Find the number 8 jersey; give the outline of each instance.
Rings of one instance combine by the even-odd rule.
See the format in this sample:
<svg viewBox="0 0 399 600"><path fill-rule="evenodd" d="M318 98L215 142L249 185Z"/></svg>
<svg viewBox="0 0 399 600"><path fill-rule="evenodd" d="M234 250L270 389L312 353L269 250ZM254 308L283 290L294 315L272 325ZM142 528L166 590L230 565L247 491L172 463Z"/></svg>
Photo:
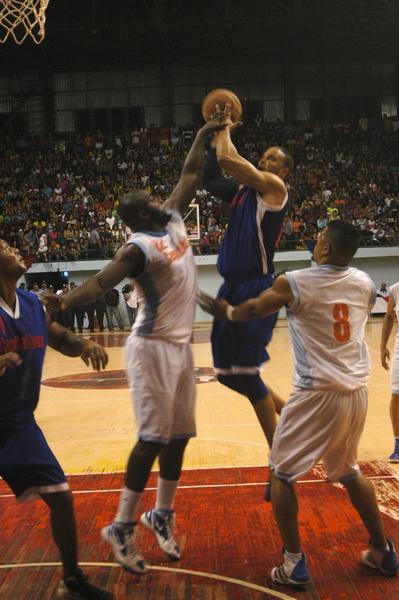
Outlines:
<svg viewBox="0 0 399 600"><path fill-rule="evenodd" d="M341 267L329 265L318 266L285 273L295 299L287 309L287 317L292 338L295 364L294 368L293 383L294 387L302 389L316 389L354 390L365 385L370 373L370 359L365 337L365 328L370 310L375 302L376 290L373 282L367 274L353 267Z"/></svg>

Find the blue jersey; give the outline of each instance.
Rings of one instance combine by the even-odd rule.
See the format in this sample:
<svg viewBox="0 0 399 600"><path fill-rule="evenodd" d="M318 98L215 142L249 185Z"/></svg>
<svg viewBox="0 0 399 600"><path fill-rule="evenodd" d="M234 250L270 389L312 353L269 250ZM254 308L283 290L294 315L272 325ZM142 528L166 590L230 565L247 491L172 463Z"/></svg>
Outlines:
<svg viewBox="0 0 399 600"><path fill-rule="evenodd" d="M274 271L273 260L276 246L280 238L283 221L287 211L288 194L281 209L276 211L274 207L268 207L254 188L241 187L234 197L231 204L228 227L219 252L217 264L218 271L224 279L256 278L265 275L272 275Z"/></svg>
<svg viewBox="0 0 399 600"><path fill-rule="evenodd" d="M39 400L40 386L43 364L47 342L47 324L43 307L35 295L27 291L16 289L17 301L14 315L2 302L0 306L0 354L15 352L21 356L22 364L18 367L7 369L0 379L0 430L17 429L22 426L31 418Z"/></svg>

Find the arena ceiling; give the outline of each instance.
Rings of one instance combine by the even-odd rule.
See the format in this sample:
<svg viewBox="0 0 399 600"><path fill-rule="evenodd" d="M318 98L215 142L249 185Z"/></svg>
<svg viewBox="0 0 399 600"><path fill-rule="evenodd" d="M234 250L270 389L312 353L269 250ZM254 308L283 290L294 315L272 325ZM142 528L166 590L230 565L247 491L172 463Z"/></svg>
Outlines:
<svg viewBox="0 0 399 600"><path fill-rule="evenodd" d="M118 65L157 65L175 63L202 63L213 61L220 63L233 63L248 60L261 62L275 60L324 60L369 58L399 60L399 0L51 0L47 9L46 38L39 47L30 42L18 47L10 41L0 47L0 65L3 71L25 71L39 68L45 70L110 67Z"/></svg>

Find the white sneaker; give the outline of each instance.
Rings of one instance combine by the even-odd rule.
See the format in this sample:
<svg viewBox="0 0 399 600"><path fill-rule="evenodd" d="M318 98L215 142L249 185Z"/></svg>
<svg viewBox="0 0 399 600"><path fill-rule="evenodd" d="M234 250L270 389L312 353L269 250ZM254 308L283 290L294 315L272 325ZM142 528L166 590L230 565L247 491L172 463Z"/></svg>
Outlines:
<svg viewBox="0 0 399 600"><path fill-rule="evenodd" d="M139 551L134 541L135 535L135 522L127 523L116 523L114 522L102 529L101 535L104 540L108 542L114 551L115 558L126 570L140 575L147 572L147 565L143 557Z"/></svg>
<svg viewBox="0 0 399 600"><path fill-rule="evenodd" d="M394 576L399 572L399 563L396 554L395 546L391 540L387 539L387 549L383 551L377 548L370 542L367 550L363 551L361 555L361 563L370 567L378 570L385 575Z"/></svg>
<svg viewBox="0 0 399 600"><path fill-rule="evenodd" d="M175 514L173 510L161 510L151 509L141 515L140 521L145 527L153 532L161 549L167 554L170 559L176 561L180 559L181 553L179 546L173 536L173 529L175 522Z"/></svg>

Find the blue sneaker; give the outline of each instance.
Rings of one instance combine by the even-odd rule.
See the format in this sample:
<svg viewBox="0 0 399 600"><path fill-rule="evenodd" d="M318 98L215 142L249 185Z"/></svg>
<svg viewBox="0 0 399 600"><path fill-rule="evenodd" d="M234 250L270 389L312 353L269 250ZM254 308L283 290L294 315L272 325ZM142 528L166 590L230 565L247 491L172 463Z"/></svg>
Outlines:
<svg viewBox="0 0 399 600"><path fill-rule="evenodd" d="M180 559L181 553L179 546L173 535L173 529L175 522L175 514L173 510L161 510L151 509L141 515L140 522L148 529L154 533L160 547L170 559L176 561Z"/></svg>
<svg viewBox="0 0 399 600"><path fill-rule="evenodd" d="M274 582L285 585L289 585L295 587L301 587L310 583L310 579L305 555L302 553L301 559L295 563L288 559L285 550L283 550L283 561L279 566L272 569L271 574L271 578Z"/></svg>
<svg viewBox="0 0 399 600"><path fill-rule="evenodd" d="M389 456L389 459L388 459L390 463L399 463L399 451L398 451L395 449L393 453Z"/></svg>
<svg viewBox="0 0 399 600"><path fill-rule="evenodd" d="M135 541L135 522L125 523L114 522L103 528L101 534L102 538L111 546L114 552L115 559L128 571L140 575L147 572L147 565L143 557L137 547Z"/></svg>
<svg viewBox="0 0 399 600"><path fill-rule="evenodd" d="M361 557L361 563L365 565L378 570L385 575L392 576L397 575L399 568L399 564L394 544L391 540L387 539L388 548L384 551L377 548L370 541L368 549L362 552Z"/></svg>

